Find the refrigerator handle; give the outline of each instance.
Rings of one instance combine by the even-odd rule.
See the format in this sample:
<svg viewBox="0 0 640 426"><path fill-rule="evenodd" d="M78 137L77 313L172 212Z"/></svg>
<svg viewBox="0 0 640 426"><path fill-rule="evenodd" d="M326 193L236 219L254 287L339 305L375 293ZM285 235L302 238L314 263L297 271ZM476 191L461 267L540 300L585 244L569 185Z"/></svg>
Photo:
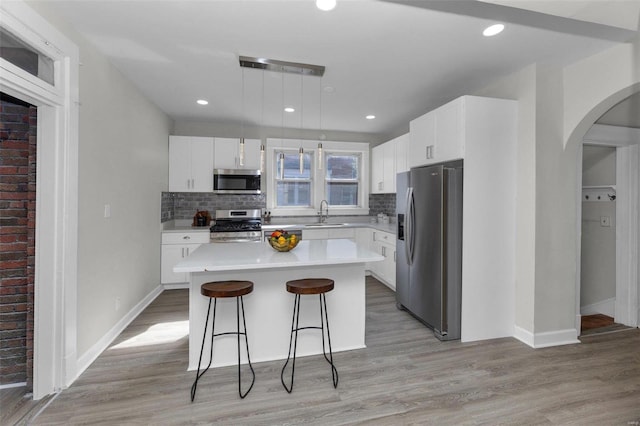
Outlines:
<svg viewBox="0 0 640 426"><path fill-rule="evenodd" d="M405 227L405 254L407 261L408 265L412 265L413 261L413 245L414 237L413 232L414 222L413 224L414 217L413 188L408 186L406 194Z"/></svg>

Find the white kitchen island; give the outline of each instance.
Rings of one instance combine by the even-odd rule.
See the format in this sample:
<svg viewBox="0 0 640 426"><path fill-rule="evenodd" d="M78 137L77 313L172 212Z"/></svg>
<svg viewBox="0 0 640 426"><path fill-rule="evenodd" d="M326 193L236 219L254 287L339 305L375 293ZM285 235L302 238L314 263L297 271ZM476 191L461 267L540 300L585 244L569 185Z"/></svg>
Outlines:
<svg viewBox="0 0 640 426"><path fill-rule="evenodd" d="M275 251L268 243L215 243L202 245L189 256L174 267L174 272L186 272L190 274L189 326L189 370L197 369L209 297L201 296L200 287L205 282L227 280L247 280L255 283L252 294L244 296L244 304L250 352L252 362L286 359L289 345L294 296L286 291L285 281L304 278L329 278L335 281L335 288L326 295L333 352L365 348L365 262L382 261L383 257L347 239L302 240L293 251L283 253ZM214 346L213 367L237 364L237 339L235 335L216 337ZM236 298L218 299L216 322L216 333L236 330ZM299 333L297 357L322 353L320 330L309 330ZM320 325L318 296L302 296L301 301L300 326ZM206 366L209 360L211 326L209 326L202 363ZM243 343L241 362L246 363Z"/></svg>

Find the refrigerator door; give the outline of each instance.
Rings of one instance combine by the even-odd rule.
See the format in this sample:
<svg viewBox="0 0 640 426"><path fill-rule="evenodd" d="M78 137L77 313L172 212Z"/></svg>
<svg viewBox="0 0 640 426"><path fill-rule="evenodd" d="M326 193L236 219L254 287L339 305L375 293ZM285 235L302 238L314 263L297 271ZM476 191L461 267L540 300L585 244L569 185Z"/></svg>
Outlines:
<svg viewBox="0 0 640 426"><path fill-rule="evenodd" d="M396 302L399 308L406 307L410 299L409 294L409 265L407 255L407 222L408 218L407 209L407 198L409 186L409 172L397 173L396 182L396 214L397 222L396 257Z"/></svg>
<svg viewBox="0 0 640 426"><path fill-rule="evenodd" d="M415 168L411 170L410 182L413 189L413 197L415 216L410 226L411 230L413 247L413 258L411 263L409 282L409 294L410 298L407 308L416 316L433 329L438 331L442 329L442 292L443 254L442 250L443 240L443 165Z"/></svg>

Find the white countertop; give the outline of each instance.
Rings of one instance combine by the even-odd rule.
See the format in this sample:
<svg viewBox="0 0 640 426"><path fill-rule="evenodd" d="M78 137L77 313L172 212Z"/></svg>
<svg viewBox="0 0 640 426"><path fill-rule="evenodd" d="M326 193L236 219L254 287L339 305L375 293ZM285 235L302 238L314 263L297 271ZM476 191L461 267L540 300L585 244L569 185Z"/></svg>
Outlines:
<svg viewBox="0 0 640 426"><path fill-rule="evenodd" d="M295 249L289 252L278 252L271 247L268 242L252 243L223 243L203 244L190 255L174 267L174 272L230 271L252 269L266 269L309 266L362 263L366 262L383 261L384 257L363 247L357 246L354 241L347 239L331 239L329 240L302 240Z"/></svg>

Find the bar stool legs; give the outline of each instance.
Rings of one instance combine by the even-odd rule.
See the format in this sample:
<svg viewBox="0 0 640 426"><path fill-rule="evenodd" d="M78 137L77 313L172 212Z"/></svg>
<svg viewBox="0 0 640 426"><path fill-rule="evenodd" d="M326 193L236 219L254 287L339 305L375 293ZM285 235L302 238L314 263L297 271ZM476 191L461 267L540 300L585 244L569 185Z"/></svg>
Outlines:
<svg viewBox="0 0 640 426"><path fill-rule="evenodd" d="M292 324L288 356L281 372L281 382L288 393L292 392L294 379L297 343L298 333L300 330L313 329L319 329L322 333L322 339L323 353L325 360L331 365L332 380L334 388L337 388L338 382L338 372L333 362L330 334L325 294L321 293L319 295L321 323L320 327L316 326L299 327L300 301L300 294L295 294L294 306L292 320ZM291 359L291 352L293 346L293 356L291 368L291 375L288 386L284 377L286 367ZM326 338L327 342L325 345L325 327L326 329ZM329 349L329 353L327 356L326 345Z"/></svg>
<svg viewBox="0 0 640 426"><path fill-rule="evenodd" d="M242 294L236 297L236 332L231 332L215 333L215 324L217 301L217 297L210 297L205 324L201 349L196 377L191 389L191 401L193 402L195 397L198 381L208 370L212 364L213 354L213 345L215 337L226 335L237 335L238 371L238 391L240 398L245 398L252 388L255 382L255 372L251 364L249 350L245 316L243 299ZM241 369L240 336L244 334L245 343L247 354L248 364L252 374L252 379L251 384L247 390L243 393L241 379ZM211 341L210 356L209 363L203 371L200 371L210 313L211 309L211 299L214 299L214 303L212 324ZM240 331L240 311L242 311L243 332ZM205 284L201 293L205 294ZM220 296L224 298L229 296Z"/></svg>

